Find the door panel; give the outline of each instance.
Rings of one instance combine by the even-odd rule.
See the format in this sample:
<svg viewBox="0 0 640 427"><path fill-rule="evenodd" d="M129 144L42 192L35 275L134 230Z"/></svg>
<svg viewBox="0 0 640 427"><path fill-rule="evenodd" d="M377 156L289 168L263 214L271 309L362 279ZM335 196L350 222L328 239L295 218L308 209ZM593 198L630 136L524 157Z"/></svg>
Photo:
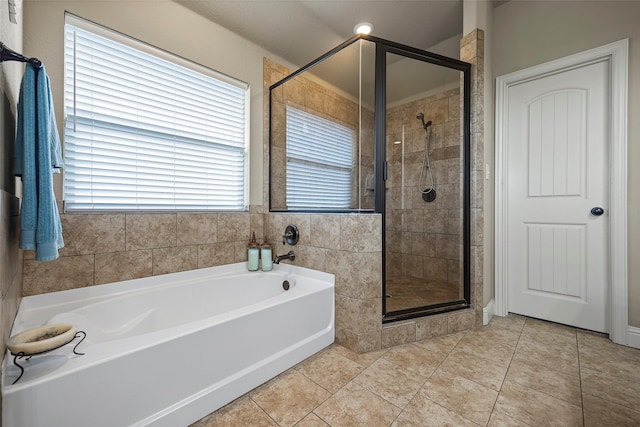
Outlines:
<svg viewBox="0 0 640 427"><path fill-rule="evenodd" d="M607 158L608 112L608 63L602 61L524 82L509 89L508 158L508 257L509 311L606 333L606 311L608 292L607 238L608 176ZM593 216L590 211L595 206L604 207L605 215Z"/></svg>

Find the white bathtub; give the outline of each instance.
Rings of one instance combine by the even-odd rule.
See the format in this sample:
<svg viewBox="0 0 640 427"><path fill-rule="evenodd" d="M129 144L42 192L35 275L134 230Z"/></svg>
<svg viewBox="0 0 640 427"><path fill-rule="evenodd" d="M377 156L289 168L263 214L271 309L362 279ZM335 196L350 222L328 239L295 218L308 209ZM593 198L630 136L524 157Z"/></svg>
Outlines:
<svg viewBox="0 0 640 427"><path fill-rule="evenodd" d="M74 355L72 350L77 340L49 353L18 362L25 367L24 375L16 384L11 385L20 373L8 351L3 362L2 391L3 427L45 426L50 427L95 426L186 426L245 393L332 343L334 339L334 275L290 265L275 265L271 272L248 273L243 263L228 265L108 284L23 298L11 334L46 324L69 322L88 335L76 350L86 355ZM292 286L286 292L281 285L287 279Z"/></svg>

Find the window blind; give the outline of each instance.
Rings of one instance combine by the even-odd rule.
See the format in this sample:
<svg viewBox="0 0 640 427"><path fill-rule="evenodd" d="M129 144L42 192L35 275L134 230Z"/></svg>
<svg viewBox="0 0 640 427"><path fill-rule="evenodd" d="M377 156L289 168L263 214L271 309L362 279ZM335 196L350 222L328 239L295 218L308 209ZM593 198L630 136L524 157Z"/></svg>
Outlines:
<svg viewBox="0 0 640 427"><path fill-rule="evenodd" d="M316 209L320 210L349 209L351 204L353 156L355 133L352 129L334 122L289 106L286 108L286 200L288 209Z"/></svg>
<svg viewBox="0 0 640 427"><path fill-rule="evenodd" d="M96 26L96 32L87 30L88 23L67 17L65 28L65 166L64 189L65 209L69 211L158 211L203 210L238 211L246 209L247 180L246 165L248 142L248 85L209 70L206 74L162 58L170 55L158 49L159 56L149 53L153 48L114 32L111 39L108 30Z"/></svg>

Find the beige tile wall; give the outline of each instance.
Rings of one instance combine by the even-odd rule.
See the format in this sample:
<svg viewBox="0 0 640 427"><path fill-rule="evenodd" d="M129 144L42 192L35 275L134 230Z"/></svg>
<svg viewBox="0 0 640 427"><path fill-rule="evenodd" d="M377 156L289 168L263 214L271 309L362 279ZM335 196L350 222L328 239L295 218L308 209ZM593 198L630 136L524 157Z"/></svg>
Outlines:
<svg viewBox="0 0 640 427"><path fill-rule="evenodd" d="M471 123L471 254L471 301L476 313L476 324L482 324L483 318L483 270L484 248L484 212L483 208L484 180L484 30L476 29L462 38L461 43L461 60L472 63L471 94L471 106L472 110Z"/></svg>
<svg viewBox="0 0 640 427"><path fill-rule="evenodd" d="M454 88L391 108L387 112L387 152L391 154L389 162L389 179L387 183L387 233L386 262L387 274L393 277L404 276L450 283L457 288L461 278L461 234L460 230L461 194L460 177L461 167L460 146L461 142L460 131L460 88ZM430 142L430 162L438 196L431 202L426 203L418 189L419 183L422 187L431 186L426 167L420 184L420 171L423 167L425 144L425 132L420 121L415 118L418 112L424 112L425 121L432 120ZM404 126L404 154L401 145L393 143L403 139ZM402 172L404 166L404 182Z"/></svg>
<svg viewBox="0 0 640 427"><path fill-rule="evenodd" d="M106 283L238 262L246 260L246 247L252 229L259 237L264 234L262 213L239 213L114 214L61 214L65 245L56 261L36 262L32 251L26 251L23 267L24 296Z"/></svg>

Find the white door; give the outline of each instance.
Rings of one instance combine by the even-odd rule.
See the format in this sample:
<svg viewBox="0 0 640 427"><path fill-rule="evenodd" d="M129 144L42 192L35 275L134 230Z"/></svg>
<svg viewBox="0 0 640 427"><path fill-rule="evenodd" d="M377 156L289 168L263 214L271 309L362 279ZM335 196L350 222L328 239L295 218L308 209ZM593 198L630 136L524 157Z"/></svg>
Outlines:
<svg viewBox="0 0 640 427"><path fill-rule="evenodd" d="M598 61L531 80L508 88L507 152L507 252L508 311L596 331L607 332L608 282L608 190L609 62Z"/></svg>

